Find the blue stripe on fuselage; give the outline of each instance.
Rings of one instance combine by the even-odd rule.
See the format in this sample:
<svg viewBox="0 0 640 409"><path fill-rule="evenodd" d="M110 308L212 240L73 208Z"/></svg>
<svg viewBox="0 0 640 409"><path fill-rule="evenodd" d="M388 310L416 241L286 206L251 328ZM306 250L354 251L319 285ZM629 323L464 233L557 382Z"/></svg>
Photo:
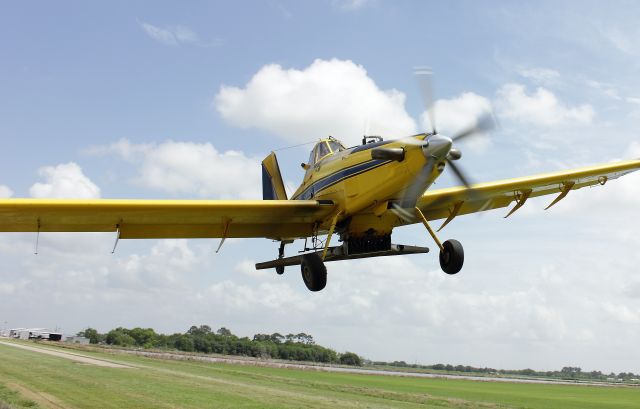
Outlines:
<svg viewBox="0 0 640 409"><path fill-rule="evenodd" d="M300 194L292 199L297 200L309 200L316 194L325 189L343 180L385 164L391 162L390 160L371 160L336 172L326 177L315 182L307 188Z"/></svg>

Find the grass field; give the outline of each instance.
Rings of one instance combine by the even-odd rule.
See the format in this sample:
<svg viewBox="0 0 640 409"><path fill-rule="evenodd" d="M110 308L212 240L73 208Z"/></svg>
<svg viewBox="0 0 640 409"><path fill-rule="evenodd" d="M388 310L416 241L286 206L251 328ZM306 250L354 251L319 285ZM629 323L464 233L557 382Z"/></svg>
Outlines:
<svg viewBox="0 0 640 409"><path fill-rule="evenodd" d="M441 379L429 379L320 372L316 371L182 361L172 361L97 352L82 352L85 355L133 366L128 369L103 367L71 361L67 359L0 345L0 400L15 408L29 407L78 408L333 408L337 407L400 408L624 408L640 408L640 388L560 385L524 384Z"/></svg>

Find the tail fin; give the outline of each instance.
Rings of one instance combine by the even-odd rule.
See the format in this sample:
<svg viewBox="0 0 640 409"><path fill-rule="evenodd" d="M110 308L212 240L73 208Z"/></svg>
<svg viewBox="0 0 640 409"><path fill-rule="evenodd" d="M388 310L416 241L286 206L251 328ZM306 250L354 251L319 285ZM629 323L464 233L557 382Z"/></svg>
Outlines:
<svg viewBox="0 0 640 409"><path fill-rule="evenodd" d="M263 196L263 200L287 200L287 195L282 178L275 153L272 153L265 158L262 163L262 174Z"/></svg>

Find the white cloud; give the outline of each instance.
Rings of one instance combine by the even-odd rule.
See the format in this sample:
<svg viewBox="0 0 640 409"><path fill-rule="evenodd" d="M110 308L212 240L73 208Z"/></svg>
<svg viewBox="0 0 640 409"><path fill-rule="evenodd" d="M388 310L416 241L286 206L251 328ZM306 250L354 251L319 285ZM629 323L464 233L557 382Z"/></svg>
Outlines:
<svg viewBox="0 0 640 409"><path fill-rule="evenodd" d="M603 29L603 34L606 39L617 49L623 53L633 55L636 51L635 43L633 39L629 37L628 32L623 30L616 26Z"/></svg>
<svg viewBox="0 0 640 409"><path fill-rule="evenodd" d="M629 158L640 159L640 142L635 141L630 144L630 145L627 150L627 154L625 156Z"/></svg>
<svg viewBox="0 0 640 409"><path fill-rule="evenodd" d="M199 41L197 34L189 28L184 26L174 26L173 29L173 34L178 42L188 42L195 43Z"/></svg>
<svg viewBox="0 0 640 409"><path fill-rule="evenodd" d="M76 163L70 162L69 163L44 167L39 169L38 174L45 179L45 183L36 183L29 189L31 197L40 198L96 198L100 197L100 189L88 177L84 175L81 168Z"/></svg>
<svg viewBox="0 0 640 409"><path fill-rule="evenodd" d="M602 309L608 314L611 319L619 321L628 324L640 324L640 310L635 310L631 308L627 305L621 304L614 304L609 302L603 304Z"/></svg>
<svg viewBox="0 0 640 409"><path fill-rule="evenodd" d="M163 44L168 45L177 45L178 42L173 32L167 29L164 29L144 22L140 22L142 27L149 37Z"/></svg>
<svg viewBox="0 0 640 409"><path fill-rule="evenodd" d="M203 42L198 35L190 27L178 25L162 27L156 26L139 20L140 25L149 37L165 45L175 46L181 44L189 44L207 47L220 45L221 41L216 39L216 40L209 42Z"/></svg>
<svg viewBox="0 0 640 409"><path fill-rule="evenodd" d="M263 282L257 285L243 285L231 280L226 280L213 284L201 293L201 297L208 300L211 304L216 306L215 310L221 309L243 313L259 314L266 316L273 314L291 314L308 316L317 306L308 295L295 290L286 283L273 281L269 282Z"/></svg>
<svg viewBox="0 0 640 409"><path fill-rule="evenodd" d="M594 115L594 111L591 105L585 104L574 107L567 106L557 99L555 94L547 89L540 87L536 89L535 93L528 95L525 86L520 84L511 83L503 86L498 90L498 96L496 104L502 117L526 123L542 125L554 125L568 123L588 124L592 122Z"/></svg>
<svg viewBox="0 0 640 409"><path fill-rule="evenodd" d="M139 255L135 253L117 260L117 267L110 269L108 277L113 285L131 289L143 289L151 287L156 288L173 288L182 286L180 273L187 273L198 263L198 256L189 246L187 240L170 239L158 241L150 250L148 254Z"/></svg>
<svg viewBox="0 0 640 409"><path fill-rule="evenodd" d="M530 79L535 82L540 83L546 84L551 83L557 81L560 77L560 73L556 70L544 68L518 68L518 73L523 77Z"/></svg>
<svg viewBox="0 0 640 409"><path fill-rule="evenodd" d="M587 80L587 85L592 88L599 91L604 95L612 99L617 100L621 100L619 92L612 84L604 83L599 81L591 80Z"/></svg>
<svg viewBox="0 0 640 409"><path fill-rule="evenodd" d="M490 101L486 98L471 92L466 92L454 98L437 100L434 105L434 111L439 132L452 136L461 131L470 127L477 125L479 119L492 113L492 106ZM485 136L481 136L468 140L469 146L478 150L482 150L488 145L490 140ZM429 122L428 113L424 112L421 116L421 121L423 125L423 129L431 129Z"/></svg>
<svg viewBox="0 0 640 409"><path fill-rule="evenodd" d="M16 286L10 283L4 283L0 282L0 294L5 295L11 295L14 291Z"/></svg>
<svg viewBox="0 0 640 409"><path fill-rule="evenodd" d="M362 137L364 125L369 119L374 126L369 132L385 136L400 137L414 133L416 129L415 122L404 109L405 95L396 89L381 90L369 76L364 68L347 60L318 60L305 69L284 69L279 65L271 64L260 69L244 88L223 85L214 100L215 108L225 120L234 125L244 128L254 127L264 129L293 142L301 142L332 135L348 144L356 144Z"/></svg>
<svg viewBox="0 0 640 409"><path fill-rule="evenodd" d="M256 270L254 260L245 259L236 264L234 268L235 271L252 278L262 279L273 278L273 270Z"/></svg>
<svg viewBox="0 0 640 409"><path fill-rule="evenodd" d="M87 154L96 155L116 154L126 161L132 161L140 156L145 154L154 148L154 144L133 144L128 140L123 138L113 144L107 145L93 146L83 151Z"/></svg>
<svg viewBox="0 0 640 409"><path fill-rule="evenodd" d="M4 185L0 185L0 198L8 198L13 196L13 192L9 187Z"/></svg>
<svg viewBox="0 0 640 409"><path fill-rule="evenodd" d="M158 144L133 144L125 138L111 145L92 148L90 152L101 154L113 153L138 166L138 174L133 181L145 187L174 194L187 194L213 198L235 199L259 199L261 195L260 159L247 156L239 151L220 152L210 143L177 142L169 141Z"/></svg>

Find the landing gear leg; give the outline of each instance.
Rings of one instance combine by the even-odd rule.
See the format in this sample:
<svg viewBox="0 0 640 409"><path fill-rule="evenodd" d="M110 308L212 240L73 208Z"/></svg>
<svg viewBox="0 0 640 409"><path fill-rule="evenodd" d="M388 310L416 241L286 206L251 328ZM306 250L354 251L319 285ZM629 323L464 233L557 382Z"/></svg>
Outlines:
<svg viewBox="0 0 640 409"><path fill-rule="evenodd" d="M285 244L287 244L283 241L281 241L278 254L278 259L282 259L284 256L284 252ZM282 275L284 272L285 267L283 266L276 266L276 272L278 275Z"/></svg>
<svg viewBox="0 0 640 409"><path fill-rule="evenodd" d="M420 209L417 206L415 209L417 214L440 250L439 259L442 270L446 273L451 275L459 272L463 266L464 260L464 251L461 243L456 240L451 239L441 243L435 233L430 226L426 218Z"/></svg>

